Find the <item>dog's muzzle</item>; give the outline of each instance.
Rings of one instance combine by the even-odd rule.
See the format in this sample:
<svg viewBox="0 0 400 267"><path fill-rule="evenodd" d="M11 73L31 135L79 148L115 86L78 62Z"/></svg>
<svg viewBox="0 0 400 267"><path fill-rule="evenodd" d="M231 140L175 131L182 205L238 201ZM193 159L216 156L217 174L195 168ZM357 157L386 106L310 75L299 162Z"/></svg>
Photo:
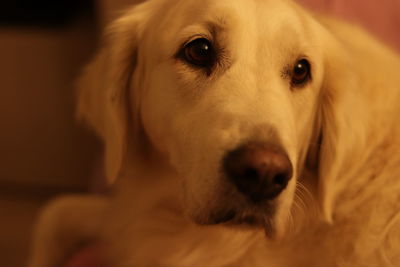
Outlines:
<svg viewBox="0 0 400 267"><path fill-rule="evenodd" d="M277 145L265 143L249 143L241 146L228 153L227 153L223 161L223 169L228 180L232 182L239 192L243 194L249 201L255 204L274 199L285 189L292 176L293 169L290 161L286 153Z"/></svg>

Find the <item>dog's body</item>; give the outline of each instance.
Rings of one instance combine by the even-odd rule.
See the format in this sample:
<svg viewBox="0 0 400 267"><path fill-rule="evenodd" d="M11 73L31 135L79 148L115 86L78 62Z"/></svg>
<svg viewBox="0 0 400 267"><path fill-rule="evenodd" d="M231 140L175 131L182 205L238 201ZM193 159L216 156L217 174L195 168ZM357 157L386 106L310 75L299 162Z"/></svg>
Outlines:
<svg viewBox="0 0 400 267"><path fill-rule="evenodd" d="M87 70L81 82L79 110L105 141L107 177L112 180L118 177L111 196L70 196L54 202L43 213L36 235L30 267L57 267L81 241L95 239L106 244L110 266L192 266L335 267L400 266L400 62L400 58L360 29L329 18L312 16L292 2L272 0L227 0L207 1L151 0L131 10L111 27L108 42ZM287 167L288 179L276 194L264 201L265 205L255 204L243 195L241 184L232 185L225 163L231 151L240 145L254 142L279 146L278 165L287 158L292 167ZM211 66L190 62L192 39L215 46L215 64ZM310 76L299 81L291 67L311 67ZM270 145L263 145L262 152L270 155ZM226 218L226 211L235 211L231 217Z"/></svg>

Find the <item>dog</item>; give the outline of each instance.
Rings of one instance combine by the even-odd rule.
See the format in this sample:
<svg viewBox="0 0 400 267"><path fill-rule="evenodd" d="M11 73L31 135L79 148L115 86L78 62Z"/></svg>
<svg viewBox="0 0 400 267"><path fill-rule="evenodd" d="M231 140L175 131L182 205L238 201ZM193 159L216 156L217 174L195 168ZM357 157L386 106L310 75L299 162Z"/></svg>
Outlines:
<svg viewBox="0 0 400 267"><path fill-rule="evenodd" d="M105 171L113 192L103 196L78 195L61 197L49 204L41 214L34 238L30 267L59 267L82 243L93 242L105 244L108 264L113 267L156 266L321 267L392 267L400 264L400 57L357 26L311 12L290 0L149 0L130 9L108 28L102 48L85 70L79 84L78 112L105 142Z"/></svg>

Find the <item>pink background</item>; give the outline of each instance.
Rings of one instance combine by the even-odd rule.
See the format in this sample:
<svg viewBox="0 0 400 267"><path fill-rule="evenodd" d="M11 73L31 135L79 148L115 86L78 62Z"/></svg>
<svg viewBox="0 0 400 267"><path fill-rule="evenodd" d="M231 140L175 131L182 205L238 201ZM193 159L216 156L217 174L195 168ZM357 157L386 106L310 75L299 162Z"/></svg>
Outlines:
<svg viewBox="0 0 400 267"><path fill-rule="evenodd" d="M400 0L298 0L298 2L303 3L307 6L311 7L314 10L320 11L334 15L364 26L368 30L381 40L385 42L390 46L400 51Z"/></svg>

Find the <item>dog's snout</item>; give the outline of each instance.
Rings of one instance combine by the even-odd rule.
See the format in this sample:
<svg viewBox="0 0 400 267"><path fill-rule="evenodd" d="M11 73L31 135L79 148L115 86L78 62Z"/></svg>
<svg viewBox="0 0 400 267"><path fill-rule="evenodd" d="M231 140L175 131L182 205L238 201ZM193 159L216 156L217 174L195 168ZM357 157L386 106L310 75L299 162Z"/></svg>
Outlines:
<svg viewBox="0 0 400 267"><path fill-rule="evenodd" d="M278 145L259 143L251 143L239 147L226 155L223 164L224 171L230 181L236 186L237 190L249 198L252 202L259 202L265 200L271 200L278 196L286 187L292 176L292 165L286 153Z"/></svg>

